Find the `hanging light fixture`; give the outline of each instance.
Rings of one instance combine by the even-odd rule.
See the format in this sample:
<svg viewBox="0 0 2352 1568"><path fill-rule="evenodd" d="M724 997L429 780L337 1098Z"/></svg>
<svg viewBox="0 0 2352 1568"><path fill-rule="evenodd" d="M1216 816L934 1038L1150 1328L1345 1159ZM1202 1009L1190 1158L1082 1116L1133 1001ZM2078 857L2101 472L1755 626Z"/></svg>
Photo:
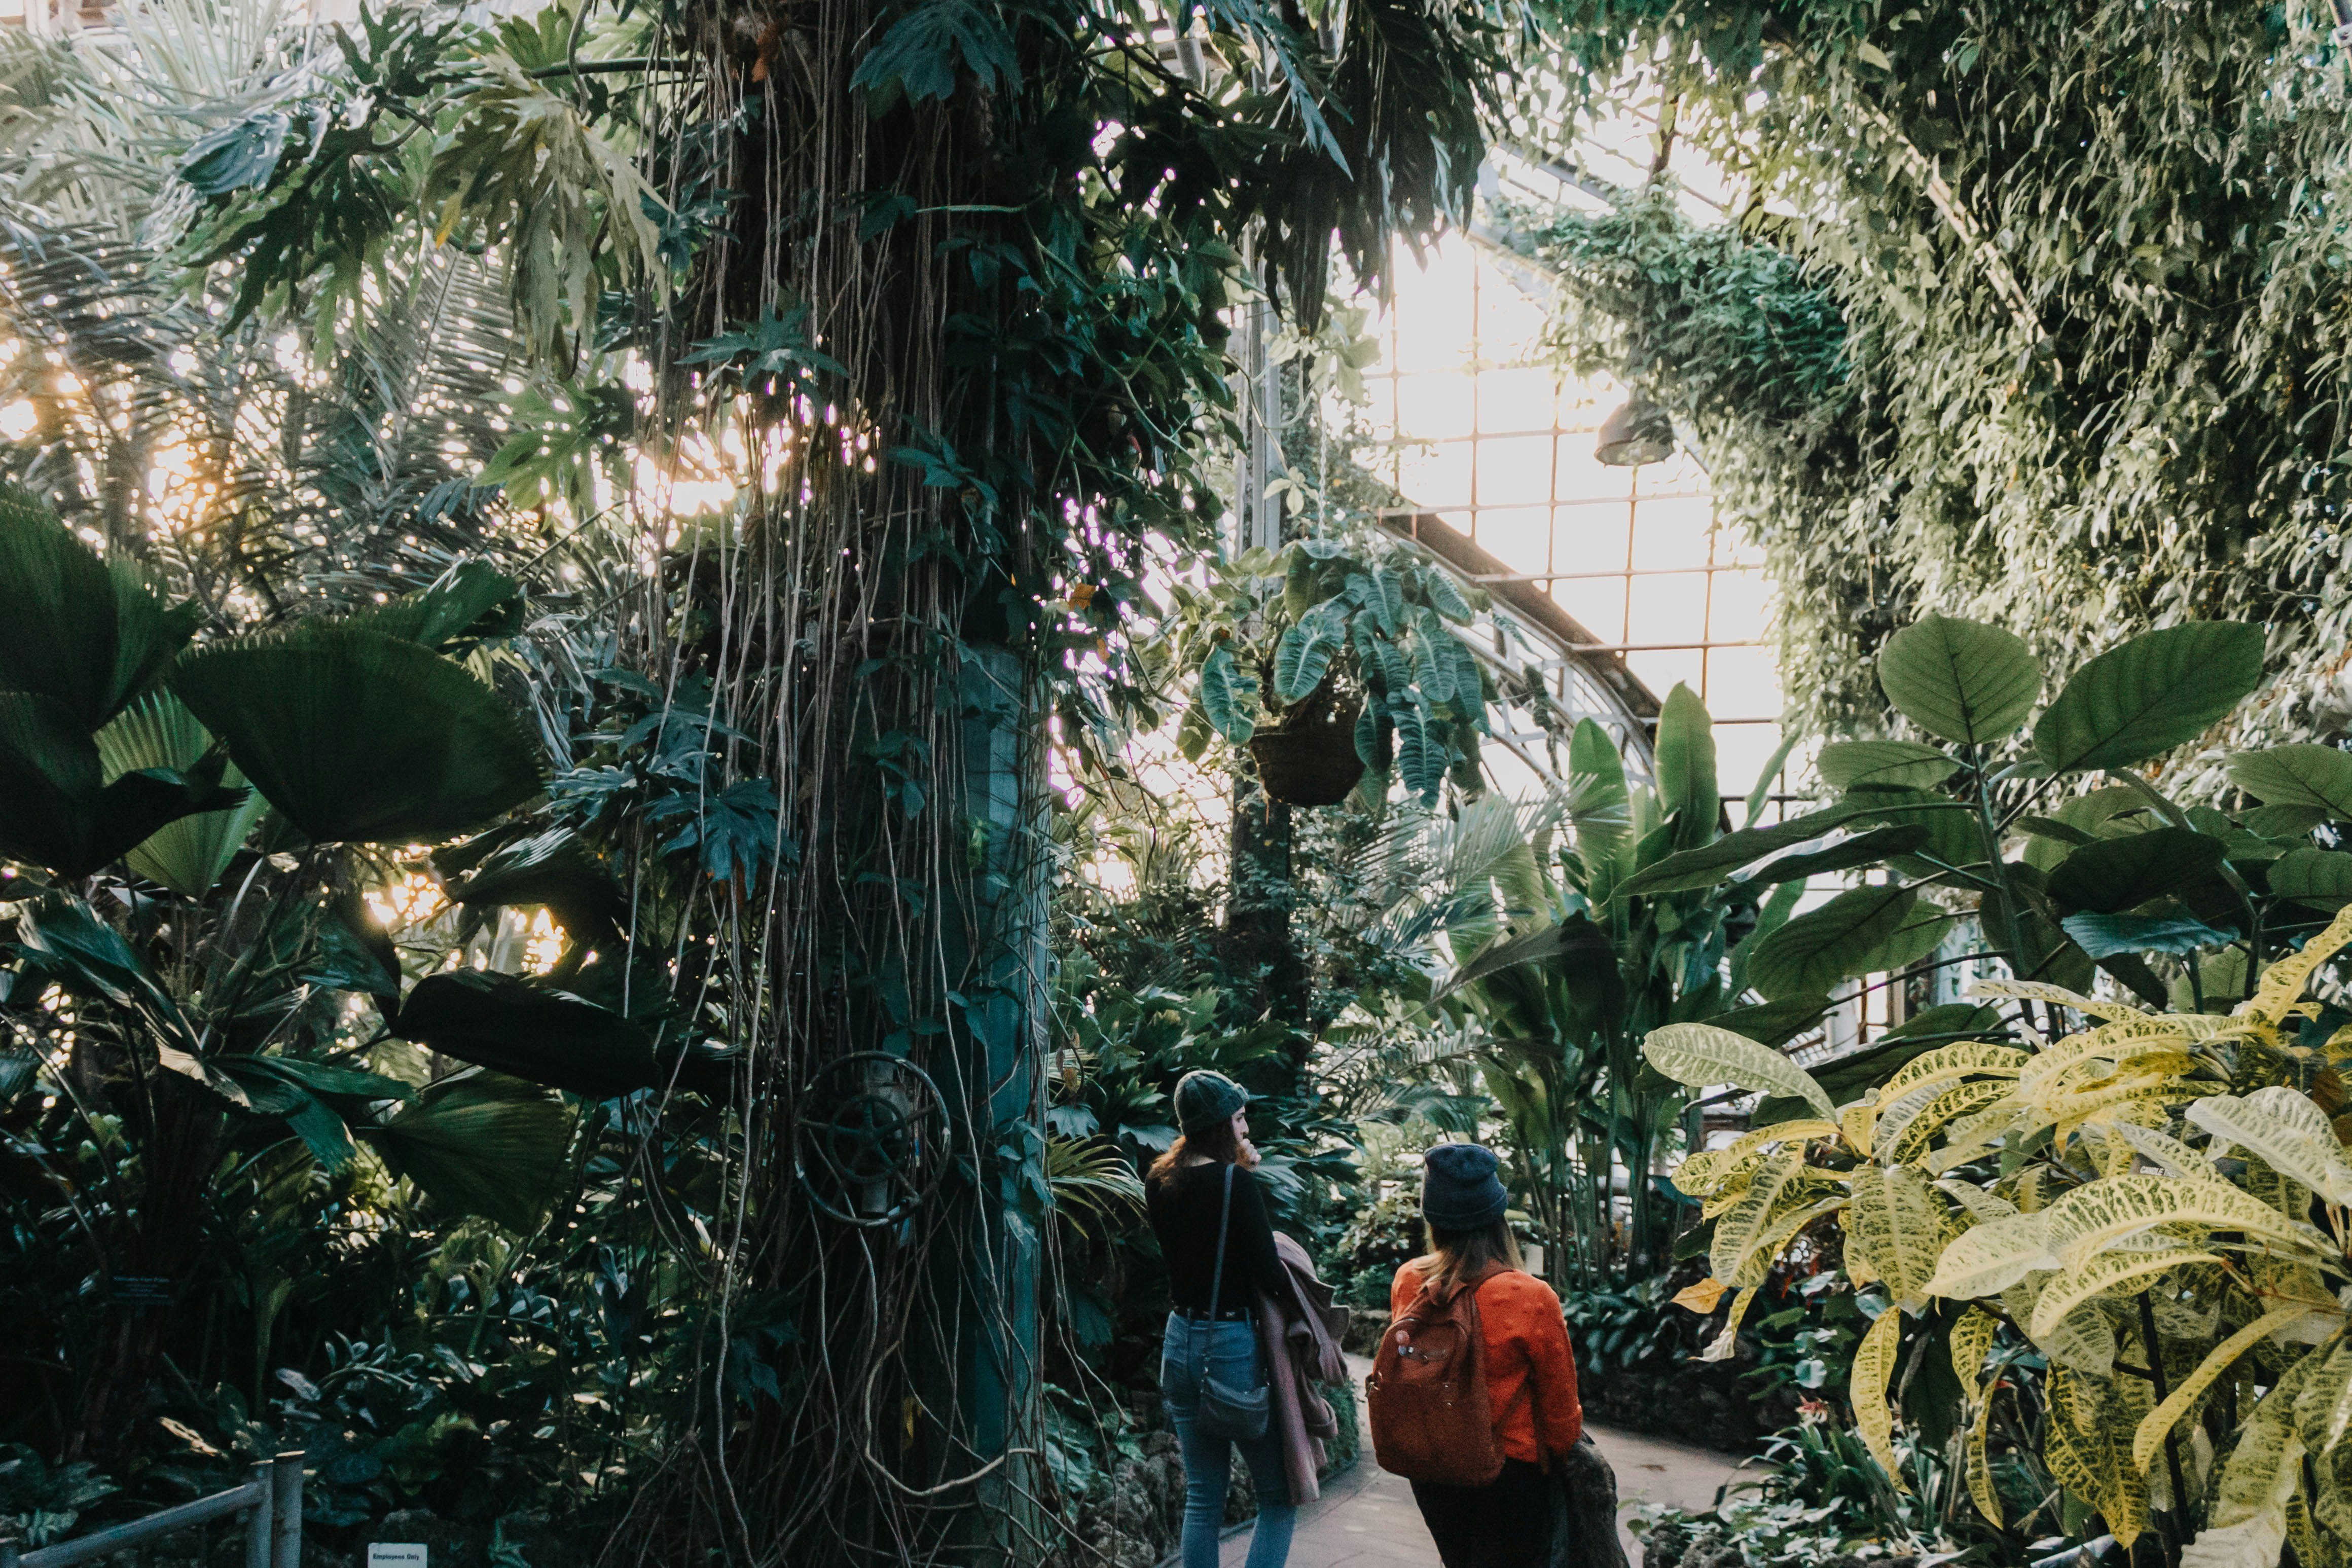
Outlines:
<svg viewBox="0 0 2352 1568"><path fill-rule="evenodd" d="M1606 417L1598 434L1594 455L1602 464L1614 466L1636 466L1663 460L1675 453L1675 445L1671 419L1664 407L1637 393Z"/></svg>

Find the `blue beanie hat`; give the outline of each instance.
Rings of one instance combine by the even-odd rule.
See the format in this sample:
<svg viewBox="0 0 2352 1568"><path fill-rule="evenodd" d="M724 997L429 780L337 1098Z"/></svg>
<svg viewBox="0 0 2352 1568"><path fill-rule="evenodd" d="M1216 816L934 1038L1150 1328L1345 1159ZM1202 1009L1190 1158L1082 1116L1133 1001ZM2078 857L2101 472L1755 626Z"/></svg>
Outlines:
<svg viewBox="0 0 2352 1568"><path fill-rule="evenodd" d="M1188 1135L1198 1134L1227 1120L1248 1103L1249 1095L1233 1080L1213 1071L1197 1070L1183 1075L1174 1091L1174 1106L1181 1132Z"/></svg>
<svg viewBox="0 0 2352 1568"><path fill-rule="evenodd" d="M1432 1226L1450 1232L1481 1229L1504 1217L1508 1197L1497 1173L1499 1161L1493 1150L1473 1144L1448 1143L1433 1146L1425 1155L1422 1202L1423 1216Z"/></svg>

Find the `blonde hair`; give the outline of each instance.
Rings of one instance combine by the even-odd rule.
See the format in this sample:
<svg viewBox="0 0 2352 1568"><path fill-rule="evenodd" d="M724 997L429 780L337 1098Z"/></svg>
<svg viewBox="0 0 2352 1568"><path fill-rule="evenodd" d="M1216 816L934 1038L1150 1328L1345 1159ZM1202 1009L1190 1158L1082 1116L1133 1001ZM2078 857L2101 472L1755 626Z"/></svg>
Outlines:
<svg viewBox="0 0 2352 1568"><path fill-rule="evenodd" d="M1424 1223L1430 1253L1413 1260L1413 1266L1444 1292L1450 1293L1458 1284L1497 1265L1506 1270L1523 1272L1524 1267L1518 1247L1507 1221L1498 1218L1488 1225L1473 1230L1453 1231Z"/></svg>

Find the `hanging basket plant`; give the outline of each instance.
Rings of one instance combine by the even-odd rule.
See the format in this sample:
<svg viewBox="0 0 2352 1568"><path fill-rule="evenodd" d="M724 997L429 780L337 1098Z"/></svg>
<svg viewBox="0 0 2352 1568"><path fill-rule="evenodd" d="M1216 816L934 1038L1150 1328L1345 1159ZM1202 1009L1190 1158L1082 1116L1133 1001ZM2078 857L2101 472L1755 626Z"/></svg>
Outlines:
<svg viewBox="0 0 2352 1568"><path fill-rule="evenodd" d="M1366 771L1367 759L1359 753L1356 730L1363 707L1360 696L1339 694L1336 675L1327 675L1308 698L1289 709L1280 723L1257 727L1248 743L1265 793L1274 800L1296 806L1320 807L1339 804L1353 790Z"/></svg>
<svg viewBox="0 0 2352 1568"><path fill-rule="evenodd" d="M1394 768L1410 791L1433 804L1450 769L1473 789L1492 684L1459 630L1476 612L1471 597L1436 565L1409 549L1356 550L1335 540L1307 538L1276 555L1257 550L1215 567L1204 590L1178 583L1174 617L1179 669L1192 675L1192 699L1179 726L1179 748L1197 762L1215 738L1250 749L1267 795L1276 801L1309 807L1339 804L1370 772L1384 782Z"/></svg>

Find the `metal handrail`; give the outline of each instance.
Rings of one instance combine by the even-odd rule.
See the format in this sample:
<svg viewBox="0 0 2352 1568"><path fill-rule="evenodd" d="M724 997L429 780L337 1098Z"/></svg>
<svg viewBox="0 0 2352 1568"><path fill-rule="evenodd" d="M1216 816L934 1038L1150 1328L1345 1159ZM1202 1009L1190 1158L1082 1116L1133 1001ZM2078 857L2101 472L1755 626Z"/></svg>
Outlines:
<svg viewBox="0 0 2352 1568"><path fill-rule="evenodd" d="M24 1552L16 1542L0 1542L0 1568L75 1568L119 1551L240 1513L246 1517L245 1568L300 1568L303 1474L303 1454L290 1451L253 1466L252 1479L244 1485L55 1545Z"/></svg>

